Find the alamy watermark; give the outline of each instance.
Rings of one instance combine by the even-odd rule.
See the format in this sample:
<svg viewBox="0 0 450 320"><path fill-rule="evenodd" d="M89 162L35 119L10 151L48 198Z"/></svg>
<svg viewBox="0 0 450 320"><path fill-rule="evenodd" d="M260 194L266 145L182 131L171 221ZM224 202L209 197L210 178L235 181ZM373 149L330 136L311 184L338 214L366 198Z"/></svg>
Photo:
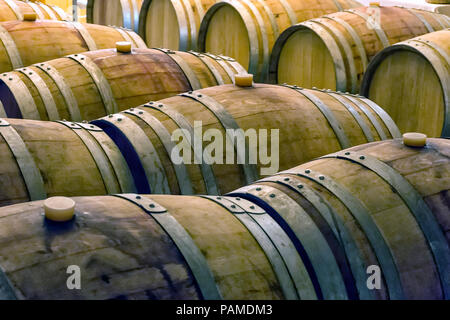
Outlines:
<svg viewBox="0 0 450 320"><path fill-rule="evenodd" d="M186 164L206 164L210 165L217 164L260 164L260 175L273 175L277 173L279 169L279 129L270 129L270 135L268 129L248 129L244 131L243 129L226 129L225 135L220 129L211 128L204 131L202 121L194 121L193 133L186 129L177 129L173 132L171 137L172 141L177 143L176 147L172 149L171 156L171 160L175 165Z"/></svg>

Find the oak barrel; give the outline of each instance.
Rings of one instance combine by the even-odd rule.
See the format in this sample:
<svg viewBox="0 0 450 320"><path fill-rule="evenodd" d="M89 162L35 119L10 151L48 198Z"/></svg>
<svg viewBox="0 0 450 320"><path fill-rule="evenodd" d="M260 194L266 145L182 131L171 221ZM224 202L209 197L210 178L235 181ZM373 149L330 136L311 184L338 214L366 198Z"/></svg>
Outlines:
<svg viewBox="0 0 450 320"><path fill-rule="evenodd" d="M284 30L294 24L329 13L360 6L362 5L353 0L305 0L301 1L289 0L273 0L269 1L249 0L242 1L230 0L226 0L218 2L208 10L201 24L198 39L198 50L202 52L210 52L216 54L224 54L234 58L246 68L250 73L254 74L258 82L266 82L270 54L275 41Z"/></svg>
<svg viewBox="0 0 450 320"><path fill-rule="evenodd" d="M317 276L317 281L326 300L341 292L338 286L332 284L332 279L345 281L347 291L351 290L352 296L362 299L422 299L429 300L450 298L450 238L449 234L450 218L450 140L428 138L425 147L410 147L400 139L377 142L359 146L328 155L283 172L231 193L231 196L244 198L257 204L271 214L294 242L297 237ZM379 268L382 277L378 290L370 290L368 276Z"/></svg>
<svg viewBox="0 0 450 320"><path fill-rule="evenodd" d="M1 172L0 179L0 206L21 202L44 199L53 196L68 196L110 194L132 192L136 191L133 178L128 166L118 148L105 132L94 125L83 123L78 124L67 122L49 122L13 119L0 119L0 148L1 152L0 163Z"/></svg>
<svg viewBox="0 0 450 320"><path fill-rule="evenodd" d="M449 204L446 200L450 188L449 159L450 141L442 139L428 139L426 147L409 147L397 139L363 145L329 155L257 182L225 196L183 196L124 194L112 196L82 197L75 198L75 218L60 224L45 219L43 200L5 207L0 212L0 297L6 299L202 299L328 299L449 299ZM67 290L69 266L79 268L81 279L81 290ZM379 289L372 290L369 270L378 270L381 278Z"/></svg>
<svg viewBox="0 0 450 320"><path fill-rule="evenodd" d="M140 14L139 33L144 40L149 46L156 47L162 47L174 50L188 51L189 50L197 50L197 40L200 24L206 12L217 0L175 0L171 1L159 0L144 0L142 6Z"/></svg>
<svg viewBox="0 0 450 320"><path fill-rule="evenodd" d="M309 90L288 86L254 84L253 88L225 85L188 92L177 96L139 106L92 122L107 132L119 147L133 170L139 171L141 180L136 183L140 193L175 194L221 194L250 183L259 178L310 160L325 154L368 142L401 136L398 129L384 111L370 101L361 97L326 91ZM213 152L210 145L211 138L225 143L234 139L229 129L235 134L240 128L242 133L237 139L247 136L247 140ZM174 160L174 154L192 151L183 161ZM261 138L264 133L268 139ZM265 159L261 154L271 158ZM260 133L260 129L268 130Z"/></svg>
<svg viewBox="0 0 450 320"><path fill-rule="evenodd" d="M66 20L67 16L61 8L47 5L43 3L37 2L27 2L15 0L0 0L0 21L5 21L24 20L24 14L35 13L38 19L43 20Z"/></svg>
<svg viewBox="0 0 450 320"><path fill-rule="evenodd" d="M362 83L361 93L381 106L388 112L403 132L414 131L420 131L432 137L445 137L450 138L450 81L449 77L450 69L450 30L446 29L401 42L387 48L378 53L369 65Z"/></svg>
<svg viewBox="0 0 450 320"><path fill-rule="evenodd" d="M14 69L28 66L32 64L62 57L66 55L101 49L114 48L117 41L131 41L135 47L146 48L145 44L139 36L134 32L117 28L97 25L63 21L38 21L12 21L0 23L0 73L10 71Z"/></svg>
<svg viewBox="0 0 450 320"><path fill-rule="evenodd" d="M231 58L202 55L192 52L183 52L164 49L133 49L129 52L120 52L120 42L118 42L119 49L106 49L75 54L62 58L40 63L0 75L0 117L19 118L42 120L60 120L65 119L73 121L92 120L113 113L143 104L149 101L163 99L187 91L227 83L232 83L233 75L245 70Z"/></svg>
<svg viewBox="0 0 450 320"><path fill-rule="evenodd" d="M271 83L290 83L306 87L328 88L333 90L353 92L359 92L361 81L368 64L379 51L395 43L428 33L450 27L450 18L444 15L420 10L395 7L384 7L372 6L353 9L328 15L292 26L281 34L274 46L270 63L269 78Z"/></svg>
<svg viewBox="0 0 450 320"><path fill-rule="evenodd" d="M0 130L0 205L43 199L47 196L64 195L74 196L111 194L117 187L111 167L133 182L127 183L140 193L205 194L222 194L255 181L262 175L271 174L345 147L399 136L398 130L388 116L376 105L361 97L324 92L269 85L256 85L252 88L244 88L231 85L224 85L154 102L94 121L90 124L69 122L58 123L32 120L10 119L0 119L4 125ZM206 154L208 140L195 142L207 135L199 134L195 121L202 121L204 131L214 128L225 143L224 127L247 130L243 134L261 134L259 129L266 129L267 142L262 138L256 147L258 154L272 154L271 162L259 157L257 164L238 151L232 155L231 163L227 162L227 153L223 152L222 159L212 162ZM187 147L192 151L193 161L177 162L172 156L172 150L177 150L178 139L176 129L185 130ZM101 136L103 144L101 149L88 135ZM278 139L270 129L279 129ZM27 172L33 173L29 182ZM102 154L107 146L107 157ZM187 133L194 134L189 141ZM122 156L128 166L123 165ZM267 173L271 166L273 173ZM28 162L21 164L22 158ZM89 151L94 159L88 156Z"/></svg>
<svg viewBox="0 0 450 320"><path fill-rule="evenodd" d="M88 0L86 8L87 22L102 25L109 25L123 27L133 30L137 32L139 24L139 13L143 0Z"/></svg>

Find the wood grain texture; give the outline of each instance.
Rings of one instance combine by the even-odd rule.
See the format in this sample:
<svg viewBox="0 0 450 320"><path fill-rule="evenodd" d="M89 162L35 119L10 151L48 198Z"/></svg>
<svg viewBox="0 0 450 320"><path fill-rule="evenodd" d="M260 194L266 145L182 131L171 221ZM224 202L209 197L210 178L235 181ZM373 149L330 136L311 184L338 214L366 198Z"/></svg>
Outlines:
<svg viewBox="0 0 450 320"><path fill-rule="evenodd" d="M189 267L170 235L148 214L133 203L116 197L76 197L76 219L64 225L43 221L41 201L32 203L25 208L20 205L11 206L0 213L2 221L0 241L2 245L0 263L19 298L28 299L202 299L201 294ZM205 258L224 299L284 299L277 279L264 252L248 230L228 210L209 200L198 197L148 196L163 206L189 234L195 246L200 249ZM66 270L69 265L77 265L81 268L82 290L68 290L66 286L67 275ZM14 242L9 242L10 237L17 238Z"/></svg>
<svg viewBox="0 0 450 320"><path fill-rule="evenodd" d="M103 25L110 25L127 28L137 32L139 23L139 14L143 0L127 0L123 1L117 0L88 0L86 8L87 20L88 23Z"/></svg>
<svg viewBox="0 0 450 320"><path fill-rule="evenodd" d="M9 1L14 5L10 6L8 2L4 0L0 0L0 22L5 21L23 20L23 15L26 13L36 13L37 19L54 20L66 20L66 15L61 15L54 8L43 3L39 4L30 4L23 1L13 0Z"/></svg>
<svg viewBox="0 0 450 320"><path fill-rule="evenodd" d="M355 1L335 1L331 0L311 1L285 1L273 0L267 1L250 0L246 1L220 1L208 10L202 22L198 40L199 50L219 54L224 54L234 58L252 73L259 82L266 82L269 63L269 58L274 44L279 35L287 28L294 24L326 14L357 7L362 5Z"/></svg>
<svg viewBox="0 0 450 320"><path fill-rule="evenodd" d="M421 10L396 7L363 7L328 15L307 21L291 27L281 34L274 46L269 69L269 83L282 83L286 82L309 88L316 87L355 93L359 92L364 73L369 63L378 52L392 44L435 31L441 30L450 26L450 21L447 16Z"/></svg>
<svg viewBox="0 0 450 320"><path fill-rule="evenodd" d="M232 75L239 72L224 58L204 56L192 53L164 51L153 49L133 49L131 54L118 53L114 48L83 53L84 59L97 68L104 84L111 93L111 98L103 96L105 89L101 89L99 80L94 80L94 75L77 61L68 57L53 60L40 64L1 75L0 99L8 117L48 120L60 120L65 119L74 121L91 120L154 100L158 100L191 90L194 86L193 79L201 87L216 86L219 80L223 83L232 83ZM31 102L21 102L20 95L14 94L19 92L19 86L25 86L24 90L32 96ZM53 100L57 110L57 116L52 116L48 111L48 100ZM35 74L42 79L43 83L39 85L29 76ZM8 85L12 76L21 78L18 83ZM28 108L38 111L39 115L23 112ZM50 97L45 100L42 91L48 89ZM71 101L64 93L63 84L72 97ZM52 72L59 73L59 78L55 77ZM115 106L116 110L108 108L112 104ZM229 75L223 65L232 72ZM187 71L192 72L192 78L188 76ZM177 59L181 60L182 64Z"/></svg>
<svg viewBox="0 0 450 320"><path fill-rule="evenodd" d="M315 103L299 92L287 87L260 84L256 84L252 87L246 88L230 85L217 86L195 91L192 94L210 97L223 107L242 130L253 129L258 134L258 129L267 129L268 140L267 149L271 148L271 129L279 129L279 170L287 169L298 163L303 163L319 156L345 148L327 119ZM332 114L348 139L349 146L361 144L392 137L384 121L364 102L357 97L350 97L353 101L348 99L345 95L332 96L333 93L314 90L305 90L320 100ZM189 97L177 96L137 107L148 115L156 118L171 136L180 126L164 112L168 108L183 116L193 128L195 121L201 121L203 133L209 129L220 130L223 141L227 140L225 130L217 116L201 103ZM117 117L128 117L142 129L139 139L151 142L157 152L152 158L158 157L162 165L161 171L169 185L170 193L175 194L180 193L180 182L175 174L171 157L154 127L138 117L125 111L111 118L107 117L94 121L96 125L113 130L116 144L128 144L138 138L128 127L121 126L123 122L117 121ZM222 162L211 165L218 188L222 194L246 184L246 178L243 171L243 166L238 164L236 158L232 164L226 164L226 154L224 150ZM194 152L190 164L185 164L195 194L208 193L201 166L195 162ZM369 137L365 135L364 131L349 110L349 106L359 115L361 122L369 130ZM146 149L138 155L143 168L150 168ZM379 126L380 133L363 111L364 108ZM264 141L260 141L256 146L258 153ZM140 148L135 141L131 143L136 151ZM202 146L204 148L211 143L205 139ZM267 167L258 161L258 168ZM148 177L150 186L152 178ZM164 107L157 107L160 103Z"/></svg>
<svg viewBox="0 0 450 320"><path fill-rule="evenodd" d="M429 241L429 234L417 213L418 200L414 206L406 200L406 194L398 187L393 187L394 177L391 173L388 178L381 177L382 171L376 171L364 165L365 158L361 164L343 157L337 158L331 156L309 162L289 170L274 177L279 179L278 183L263 181L231 193L235 196L248 197L261 205L264 201L256 201L272 188L277 190L303 207L325 238L332 236L326 227L339 230L333 234L338 237L337 244L347 255L347 263L351 263L348 248L349 241L344 238L340 239L339 234L344 235L344 231L356 245L363 263L358 272L365 272L365 266L374 264L380 266L384 277L388 270L384 268L377 252L377 246L368 236L368 230L356 218L361 212L352 211L346 202L349 198L343 198L335 191L328 188L325 181L332 181L351 194L367 211L391 253L403 292L404 299L444 299L448 294L448 286L445 273L436 262L436 245L449 249L449 210L448 191L450 187L449 168L450 164L449 151L450 145L447 139L428 139L426 148L413 148L403 145L400 139L362 145L345 150L338 154L373 157L405 180L403 183L409 184L422 202L426 203L431 216L427 218L435 226L439 241ZM333 219L328 218L326 224L317 215L317 195L322 204L327 204L332 210ZM394 299L390 293L392 283L383 279L381 288L371 298L380 299ZM276 212L280 212L286 202L265 202ZM315 196L301 194L299 190L310 189L314 191ZM356 272L359 268L352 268L352 273L357 286ZM297 227L292 221L287 227L293 229ZM338 256L339 250L334 246L333 253ZM366 285L360 282L360 286Z"/></svg>
<svg viewBox="0 0 450 320"><path fill-rule="evenodd" d="M176 0L172 1L156 0L144 0L142 6L140 15L139 33L149 47L159 47L182 51L197 50L197 38L199 31L201 22L205 13L218 0Z"/></svg>
<svg viewBox="0 0 450 320"><path fill-rule="evenodd" d="M84 52L90 49L84 38L76 26L70 22L46 21L25 22L19 21L2 22L0 27L3 27L12 39L13 45L4 43L0 40L0 72L7 72L19 67L25 67L35 63L42 62L62 57L66 55ZM128 35L126 39L116 28L90 24L82 24L88 35L97 49L114 48L117 41L131 41L134 47L142 47L142 43L135 43ZM9 53L12 49L12 45L15 47L21 60L21 65L17 66L13 66Z"/></svg>
<svg viewBox="0 0 450 320"><path fill-rule="evenodd" d="M361 92L383 107L391 116L403 132L415 131L424 133L431 137L450 137L450 116L449 112L450 104L450 86L448 76L450 68L450 48L449 44L450 33L448 29L424 35L392 46L380 52L369 66L363 81Z"/></svg>

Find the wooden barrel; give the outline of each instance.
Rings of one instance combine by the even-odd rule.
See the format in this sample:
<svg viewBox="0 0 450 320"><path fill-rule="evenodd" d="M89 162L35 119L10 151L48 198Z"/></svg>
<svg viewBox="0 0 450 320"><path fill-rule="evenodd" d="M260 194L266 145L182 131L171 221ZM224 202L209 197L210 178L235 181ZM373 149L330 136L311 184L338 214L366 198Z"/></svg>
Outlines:
<svg viewBox="0 0 450 320"><path fill-rule="evenodd" d="M14 69L28 66L32 64L62 57L66 55L101 49L114 48L117 41L131 41L135 47L142 48L146 48L145 44L139 36L134 32L118 28L64 21L10 21L0 23L0 73L10 71Z"/></svg>
<svg viewBox="0 0 450 320"><path fill-rule="evenodd" d="M368 142L400 136L398 129L384 111L370 101L357 96L346 95L330 92L261 84L256 84L252 87L241 87L230 85L206 88L133 108L118 114L111 115L92 122L108 133L122 151L124 156L141 178L136 184L140 193L169 194L221 194L250 183L262 176L275 173L280 169L286 169L328 153ZM212 137L206 134L212 133L218 141L234 141L233 133L240 129L243 136L247 136L248 141L243 140L213 155L209 147ZM188 160L174 161L174 153L178 152L183 145L183 153L191 151ZM273 158L266 160L261 157L265 149L269 157L269 148ZM249 154L258 155L253 161ZM265 133L267 141L262 138Z"/></svg>
<svg viewBox="0 0 450 320"><path fill-rule="evenodd" d="M232 82L233 75L244 69L232 59L202 55L192 52L177 52L165 49L134 49L130 52L122 53L115 49L104 49L69 56L37 64L0 75L0 117L19 118L42 120L58 120L65 119L73 121L91 120L143 104L151 100L158 100L191 90Z"/></svg>
<svg viewBox="0 0 450 320"><path fill-rule="evenodd" d="M35 13L38 19L43 20L66 20L67 17L64 11L60 8L55 6L51 6L38 2L26 2L15 0L0 0L0 21L24 20L24 14L31 13Z"/></svg>
<svg viewBox="0 0 450 320"><path fill-rule="evenodd" d="M87 22L96 24L118 26L127 28L137 32L139 24L139 14L143 0L88 0L86 8Z"/></svg>
<svg viewBox="0 0 450 320"><path fill-rule="evenodd" d="M330 299L448 299L450 288L449 238L444 237L449 225L448 214L450 207L445 201L450 189L449 140L428 138L427 148L407 147L398 139L363 145L332 154L263 180L224 196L183 196L130 194L75 198L75 217L66 223L57 223L45 219L43 200L5 207L0 212L0 299L208 299ZM79 270L81 290L67 290L68 266ZM380 279L380 287L372 279L373 271Z"/></svg>
<svg viewBox="0 0 450 320"><path fill-rule="evenodd" d="M236 1L232 0L224 0L217 3L208 10L201 24L198 40L198 50L202 52L210 52L216 54L224 54L234 58L240 63L261 82L266 81L270 54L274 43L278 37L285 29L294 24L329 13L360 6L358 2L351 0L306 0L302 1L288 0L263 1L255 0Z"/></svg>
<svg viewBox="0 0 450 320"><path fill-rule="evenodd" d="M81 123L77 124L66 122L49 122L13 119L0 119L0 148L1 152L0 163L1 170L0 183L2 190L0 194L0 206L21 202L44 199L51 196L101 195L118 193L137 192L128 166L114 142L99 128L90 124Z"/></svg>
<svg viewBox="0 0 450 320"><path fill-rule="evenodd" d="M298 295L285 265L295 272L302 273L302 262L289 238L264 211L258 212L258 218L265 218L266 225L262 228L254 222L249 214L224 207L214 201L200 197L178 196L150 196L129 194L124 196L85 197L73 198L76 202L76 218L72 221L59 224L44 220L42 215L43 201L3 208L0 213L0 276L2 287L0 298L7 299L168 299L196 299L259 300L298 299ZM81 290L67 290L68 266L77 266L81 274ZM310 281L305 278L301 292L311 289ZM314 293L306 292L302 298L315 298ZM31 281L28 276L30 272L40 275ZM278 253L274 243L282 248L282 254ZM24 254L25 242L25 236L29 245ZM274 234L264 235L270 228ZM14 244L9 240L10 236L15 239Z"/></svg>
<svg viewBox="0 0 450 320"><path fill-rule="evenodd" d="M43 199L47 196L64 195L72 196L112 194L117 188L109 164L119 157L117 149L121 152L130 170L130 174L122 174L133 180L137 193L201 194L223 194L257 180L260 175L267 175L269 165L274 165L272 173L349 146L400 136L398 130L381 108L363 97L269 85L257 85L253 88L244 88L231 85L223 85L151 103L92 122L94 129L83 123L78 123L67 128L58 123L15 119L2 119L5 126L0 128L0 205ZM245 134L260 134L260 129L267 129L267 137L272 146L261 140L256 151L260 155L265 144L273 155L273 160L270 164L259 157L257 165L239 151L232 158L232 163L226 162L226 152L222 163L209 161L206 153L208 141L198 143L198 125L193 121L202 121L205 129L216 129L226 142L225 128L243 129ZM192 145L194 162L173 162L172 151L177 143L176 128L197 135L189 141L188 148ZM86 142L87 149L77 136L84 130L76 130L77 125L88 131L82 135L101 135L96 133L100 128L111 138L103 144L114 150L108 153L109 162L94 143ZM36 168L32 176L34 182L26 182L28 168ZM115 171L127 172L123 165L117 164ZM270 129L279 129L278 139ZM89 150L96 163L86 154ZM27 162L21 164L23 157Z"/></svg>
<svg viewBox="0 0 450 320"><path fill-rule="evenodd" d="M326 299L332 298L339 288L331 284L331 279L343 279L354 296L364 299L449 299L450 295L449 204L450 186L450 141L443 139L428 139L426 147L409 147L398 139L363 145L325 156L233 192L230 196L243 198L252 201L268 212L291 237L294 243L302 246L317 276L317 281ZM373 283L369 278L376 269L380 270L381 278L379 290L370 290L368 284Z"/></svg>
<svg viewBox="0 0 450 320"><path fill-rule="evenodd" d="M206 12L217 0L175 0L171 1L159 0L144 0L142 6L140 14L139 33L148 46L168 48L174 50L188 51L189 50L197 50L197 38L201 22Z"/></svg>
<svg viewBox="0 0 450 320"><path fill-rule="evenodd" d="M450 138L450 85L449 81L450 59L450 29L431 33L396 44L385 49L378 53L369 65L363 80L361 90L362 94L369 97L387 111L398 125L402 132L419 131L433 137L445 137Z"/></svg>
<svg viewBox="0 0 450 320"><path fill-rule="evenodd" d="M271 83L290 83L306 87L328 88L340 91L359 92L361 81L368 64L377 53L390 45L430 32L450 27L450 20L447 16L420 10L395 7L382 7L372 6L354 9L325 16L290 27L280 36L274 46L270 63L269 78Z"/></svg>

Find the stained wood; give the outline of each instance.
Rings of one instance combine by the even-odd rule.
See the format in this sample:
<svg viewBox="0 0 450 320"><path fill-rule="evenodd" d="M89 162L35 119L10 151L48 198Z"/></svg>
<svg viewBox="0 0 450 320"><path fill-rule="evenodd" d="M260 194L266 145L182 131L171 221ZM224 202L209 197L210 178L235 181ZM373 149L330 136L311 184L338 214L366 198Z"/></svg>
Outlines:
<svg viewBox="0 0 450 320"><path fill-rule="evenodd" d="M43 21L29 22L12 21L0 23L1 25L9 34L18 50L22 63L21 67L25 67L32 64L62 57L66 55L88 51L89 47L80 33L71 22ZM82 24L98 49L114 48L117 41L132 41L135 47L142 47L144 43L136 43L128 35L126 39L116 28L90 24ZM4 43L0 41L0 72L6 72L14 69Z"/></svg>
<svg viewBox="0 0 450 320"><path fill-rule="evenodd" d="M363 7L344 12L338 12L293 26L286 30L278 39L274 47L270 62L269 83L282 83L287 82L308 88L315 87L357 93L360 89L362 79L369 63L379 51L390 45L430 32L440 30L450 26L450 21L447 16L421 10L396 7ZM371 23L376 22L378 15L380 23L379 28L370 27Z"/></svg>
<svg viewBox="0 0 450 320"><path fill-rule="evenodd" d="M357 246L365 265L380 265L373 242L368 240L367 233L355 219L356 212L352 212L338 195L308 177L307 170L314 172L315 176L324 175L324 181L332 180L347 191L365 207L391 252L399 277L405 299L444 299L445 286L441 282L445 275L437 266L433 250L437 242L430 243L423 228L413 212L414 207L407 203L401 191L391 186L393 176L388 179L382 178L379 174L358 163L344 159L324 158L304 164L287 171L301 173L302 177L292 174L283 174L276 176L282 181L287 178L293 186L301 185L305 188L313 188L321 201L331 207L335 216L326 224L332 228L338 228L342 235L345 228ZM428 139L426 148L413 148L405 146L400 140L392 140L363 145L345 150L346 153L373 157L392 168L411 185L421 200L426 202L431 213L431 219L436 226L441 239L439 245L448 248L448 203L445 199L450 187L449 166L449 141L444 139ZM310 207L316 202L307 196L301 196L291 187L286 187L281 183L259 182L248 188L244 188L231 193L244 197L251 193L254 199L258 198L258 192L254 188L259 187L263 196L265 187L275 188L299 204L315 222L316 226L320 228L323 235L327 236L323 223L317 220L317 212ZM381 289L374 293L376 299L392 299L388 291L392 284L383 280ZM283 203L272 202L272 210L277 211L282 209ZM295 229L296 225L292 222L288 226ZM342 239L338 244L344 250ZM333 252L336 256L339 252L336 247ZM381 268L384 277L386 269ZM335 221L343 221L340 225ZM359 271L366 271L364 267Z"/></svg>
<svg viewBox="0 0 450 320"><path fill-rule="evenodd" d="M34 202L25 209L14 205L0 213L2 218L0 243L2 244L0 263L20 299L187 299L194 300L202 298L198 285L183 257L171 238L154 219L135 204L116 197L76 197L76 219L62 226L45 222L40 214L42 202ZM264 252L248 230L228 210L209 200L198 197L150 196L165 208L189 234L205 257L219 290L225 299L284 299L275 274ZM66 270L69 265L80 266L82 277L82 290L67 290L66 284L67 276ZM30 272L39 273L40 277L31 282L27 279ZM8 240L11 235L18 239L13 243ZM20 219L15 213L20 210ZM33 245L21 246L26 242ZM27 257L18 259L23 255Z"/></svg>
<svg viewBox="0 0 450 320"><path fill-rule="evenodd" d="M251 128L257 131L261 129L279 129L279 170L287 169L298 163L303 163L317 157L343 148L335 132L326 118L315 104L300 93L292 89L279 86L258 84L248 88L237 87L233 85L226 85L198 90L194 94L210 97L220 104L231 116L244 131ZM226 137L224 128L218 118L203 104L189 97L176 96L153 103L154 107L161 104L178 112L194 127L194 121L202 121L203 132L210 128L219 129L225 142ZM346 107L327 92L307 90L317 97L332 113L348 139L350 145L359 145L369 141L358 123ZM132 120L146 133L142 138L151 142L163 167L162 173L167 179L171 194L180 193L180 186L169 154L165 148L154 128L134 115L122 112L122 115ZM234 165L214 164L212 168L217 185L222 194L246 184L242 166L235 160ZM342 94L342 99L361 117L361 121L368 129L374 141L382 138L361 108L365 108L380 126L381 134L386 138L392 137L384 121L379 116L357 97L352 101ZM200 165L196 164L193 157L190 164L185 164L195 194L208 193ZM171 135L179 126L164 113L165 108L151 108L148 104L138 107L159 120ZM134 138L118 123L111 124L100 119L92 122L101 127L117 127L113 130L116 143L126 144ZM147 166L146 154L137 154L144 168ZM259 162L257 171L266 166ZM203 141L204 148L211 142ZM224 153L222 162L226 163ZM271 134L270 130L268 136L269 142ZM125 136L119 135L121 131Z"/></svg>
<svg viewBox="0 0 450 320"><path fill-rule="evenodd" d="M327 0L315 1L282 1L276 0L264 1L250 0L248 1L232 2L220 1L209 9L202 22L198 39L199 50L233 57L251 72L259 82L265 82L267 77L269 58L274 44L280 33L295 23L318 17L322 15L360 6L362 5L355 1L331 1Z"/></svg>
<svg viewBox="0 0 450 320"><path fill-rule="evenodd" d="M6 21L23 20L23 15L26 13L36 13L37 19L56 20L65 20L67 16L60 14L51 6L42 3L40 4L31 5L27 2L15 0L10 1L15 4L13 9L5 0L0 0L0 21ZM49 14L48 11L52 13L52 15ZM17 14L16 12L15 9L17 10Z"/></svg>
<svg viewBox="0 0 450 320"><path fill-rule="evenodd" d="M448 45L450 34L449 30L442 30L403 42L381 51L370 65L362 86L362 92L383 107L392 117L403 132L419 131L431 137L450 137L450 120L448 115L449 105L449 94L448 73L450 69L450 61L448 57L450 53L450 46Z"/></svg>
<svg viewBox="0 0 450 320"><path fill-rule="evenodd" d="M99 71L104 79L105 85L111 92L112 101L101 96L104 91L99 88L99 82L94 81L92 74L76 61L67 57L49 61L42 65L27 67L25 74L15 71L0 76L0 99L8 117L48 120L60 120L65 119L74 121L91 120L153 100L158 100L191 90L193 85L186 76L184 68L189 68L201 87L207 87L219 84L217 79L210 68L214 68L223 83L232 83L230 76L219 62L225 65L233 74L238 72L229 62L221 58L214 59L208 56L199 57L195 54L182 52L164 52L154 49L134 49L131 54L117 53L116 49L106 49L83 53ZM46 109L46 102L37 85L26 75L31 72L38 75L43 81L42 87L50 91L50 100L54 101L58 112L58 116L52 116ZM30 106L25 102L21 103L20 96L14 96L14 92L19 92L19 85L10 87L6 86L11 76L18 76L25 89L32 97L32 102L36 106ZM61 87L63 84L73 96L74 104L67 100ZM57 79L47 72L47 68L51 68L60 74L61 79ZM27 106L33 110L37 109L39 116L22 112ZM77 109L80 115L77 119L70 108ZM180 65L172 57L178 57L186 66ZM108 109L112 102L117 106L115 110Z"/></svg>
<svg viewBox="0 0 450 320"><path fill-rule="evenodd" d="M143 0L140 16L139 33L143 38L148 46L167 48L174 50L188 51L189 50L197 50L197 38L199 31L201 22L205 13L218 0L176 0L172 1L156 0Z"/></svg>

